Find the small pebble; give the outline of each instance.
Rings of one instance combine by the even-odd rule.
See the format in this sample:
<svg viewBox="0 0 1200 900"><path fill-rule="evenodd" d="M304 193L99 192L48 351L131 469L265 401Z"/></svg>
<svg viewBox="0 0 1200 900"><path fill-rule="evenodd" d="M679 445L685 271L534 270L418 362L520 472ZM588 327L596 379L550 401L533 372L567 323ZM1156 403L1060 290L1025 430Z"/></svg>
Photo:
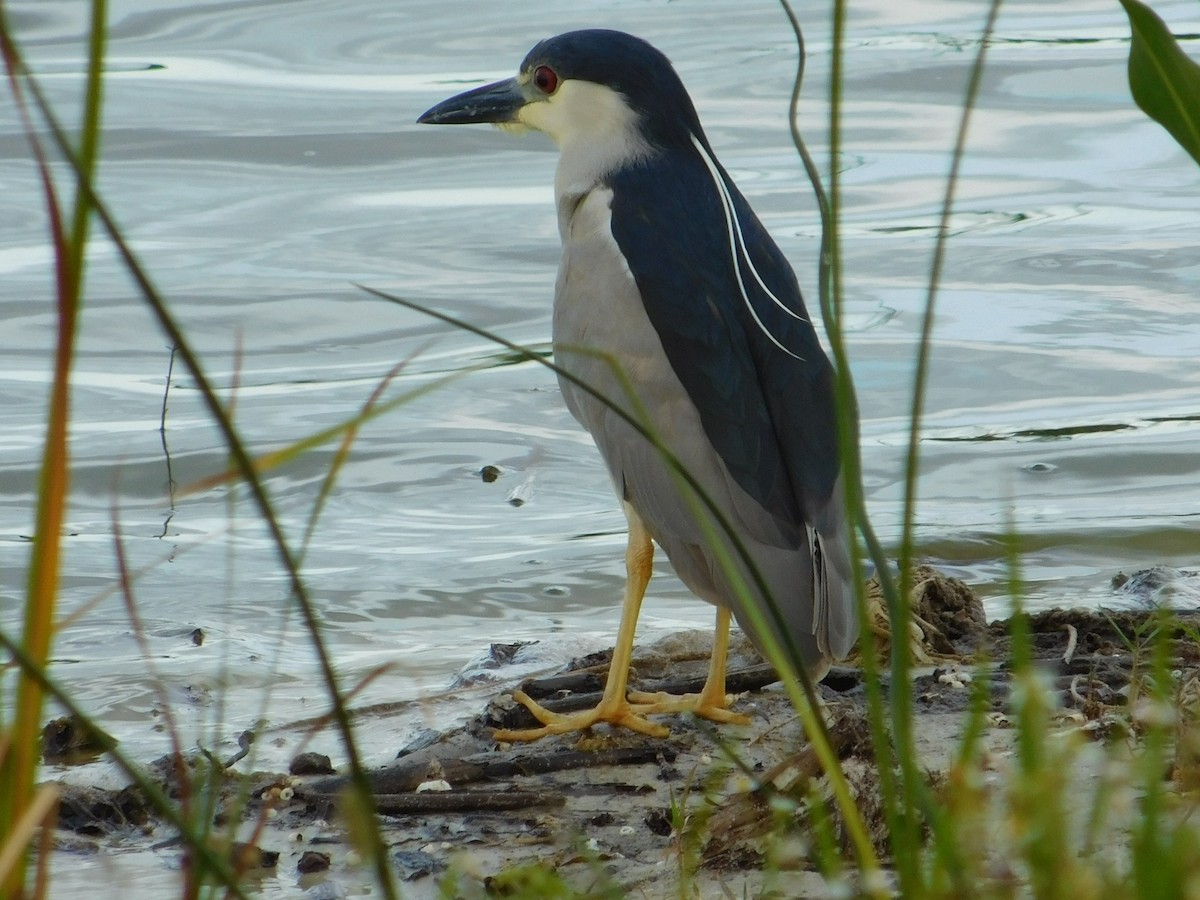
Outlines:
<svg viewBox="0 0 1200 900"><path fill-rule="evenodd" d="M668 836L672 833L673 829L670 817L665 811L659 810L654 810L647 814L644 820L646 825L652 833L664 837Z"/></svg>
<svg viewBox="0 0 1200 900"><path fill-rule="evenodd" d="M415 792L417 793L428 792L442 792L451 791L452 787L448 782L443 779L437 779L424 782L418 785Z"/></svg>
<svg viewBox="0 0 1200 900"><path fill-rule="evenodd" d="M42 747L44 759L49 762L64 763L75 761L85 762L109 748L116 746L117 740L85 720L72 716L53 719L42 730Z"/></svg>
<svg viewBox="0 0 1200 900"><path fill-rule="evenodd" d="M939 683L958 688L966 688L973 680L970 673L954 667L947 669L941 669L935 670L936 679Z"/></svg>
<svg viewBox="0 0 1200 900"><path fill-rule="evenodd" d="M443 861L423 851L398 851L393 855L392 860L398 874L406 881L411 882L427 877L445 869L446 865Z"/></svg>
<svg viewBox="0 0 1200 900"><path fill-rule="evenodd" d="M335 774L329 756L313 752L306 752L298 755L290 762L289 773L293 775L316 775Z"/></svg>
<svg viewBox="0 0 1200 900"><path fill-rule="evenodd" d="M330 854L314 851L306 851L301 857L297 864L297 870L301 873L306 874L316 872L325 871L329 869L331 865L331 858Z"/></svg>

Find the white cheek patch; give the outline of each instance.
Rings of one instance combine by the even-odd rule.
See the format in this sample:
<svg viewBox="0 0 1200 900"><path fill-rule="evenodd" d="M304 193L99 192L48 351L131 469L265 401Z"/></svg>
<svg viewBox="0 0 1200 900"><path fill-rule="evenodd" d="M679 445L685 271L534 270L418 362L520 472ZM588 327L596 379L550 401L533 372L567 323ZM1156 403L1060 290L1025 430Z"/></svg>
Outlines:
<svg viewBox="0 0 1200 900"><path fill-rule="evenodd" d="M544 99L527 103L518 113L518 120L527 126L545 132L562 147L584 148L588 143L615 150L620 149L622 159L642 155L647 149L639 134L638 114L629 107L622 95L608 87L591 82L569 79L562 82L554 94Z"/></svg>
<svg viewBox="0 0 1200 900"><path fill-rule="evenodd" d="M607 174L628 165L652 152L642 135L639 114L629 107L625 97L611 88L587 81L570 79L562 81L553 96L528 102L518 113L519 122L548 134L559 146L560 158L555 180L556 196L582 195L601 183Z"/></svg>

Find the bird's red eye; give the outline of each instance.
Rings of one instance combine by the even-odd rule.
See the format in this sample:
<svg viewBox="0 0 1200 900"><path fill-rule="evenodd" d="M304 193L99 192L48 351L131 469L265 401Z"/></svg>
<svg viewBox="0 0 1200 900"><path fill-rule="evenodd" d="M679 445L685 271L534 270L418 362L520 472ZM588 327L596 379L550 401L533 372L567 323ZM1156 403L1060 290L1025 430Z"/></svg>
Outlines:
<svg viewBox="0 0 1200 900"><path fill-rule="evenodd" d="M533 82L538 89L546 94L552 94L558 86L559 80L557 73L552 69L544 65L539 67L534 71L533 78Z"/></svg>

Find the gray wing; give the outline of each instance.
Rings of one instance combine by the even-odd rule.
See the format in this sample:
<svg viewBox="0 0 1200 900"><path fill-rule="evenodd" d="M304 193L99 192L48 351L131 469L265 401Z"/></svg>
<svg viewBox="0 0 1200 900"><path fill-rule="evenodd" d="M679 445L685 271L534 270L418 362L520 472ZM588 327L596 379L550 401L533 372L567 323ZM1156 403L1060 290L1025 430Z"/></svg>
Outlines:
<svg viewBox="0 0 1200 900"><path fill-rule="evenodd" d="M780 606L783 620L772 629L812 645L801 652L811 666L813 656L845 656L856 635L848 544L835 458L826 445L837 439L831 421L832 372L808 323L791 318L801 326L799 334L784 334L805 349L806 359L796 366L793 357L771 358L728 300L728 275L717 265L671 263L669 248L677 241L653 241L643 229L653 230L653 198L634 192L644 202L631 207L613 201L610 191L595 191L563 221L564 252L555 311L556 359L626 409L646 411L649 425L696 478L737 531ZM570 408L594 436L620 493L634 505L686 584L704 598L739 609L730 581L709 545L711 523L699 515L661 454L616 414L568 383L562 385ZM810 427L788 428L809 409L822 411ZM615 362L628 379L617 378L610 363ZM628 386L634 389L638 403L629 402ZM629 185L620 185L616 196L625 197ZM631 215L639 225L631 230L625 220ZM743 611L738 620L753 632Z"/></svg>

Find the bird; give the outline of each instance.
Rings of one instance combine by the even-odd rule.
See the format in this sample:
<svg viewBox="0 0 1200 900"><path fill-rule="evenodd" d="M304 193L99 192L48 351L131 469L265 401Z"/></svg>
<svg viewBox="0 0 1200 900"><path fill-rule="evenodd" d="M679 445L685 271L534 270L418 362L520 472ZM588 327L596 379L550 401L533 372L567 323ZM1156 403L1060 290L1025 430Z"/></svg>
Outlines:
<svg viewBox="0 0 1200 900"><path fill-rule="evenodd" d="M568 409L595 440L627 519L626 579L618 634L602 698L594 709L559 714L514 691L541 727L495 731L498 741L521 741L586 730L601 722L664 738L670 730L647 717L688 711L718 723L745 723L725 689L731 615L766 657L818 680L853 647L858 628L850 528L844 495L838 415L834 368L819 342L791 266L713 151L685 85L666 55L645 40L614 29L584 29L551 36L532 47L515 76L463 92L431 107L416 120L425 124L489 123L510 131L543 131L559 148L554 190L562 251L554 293L552 338L559 385ZM673 695L630 691L628 679L637 620L651 574L656 543L686 587L716 608L716 631L706 680L699 694Z"/></svg>

